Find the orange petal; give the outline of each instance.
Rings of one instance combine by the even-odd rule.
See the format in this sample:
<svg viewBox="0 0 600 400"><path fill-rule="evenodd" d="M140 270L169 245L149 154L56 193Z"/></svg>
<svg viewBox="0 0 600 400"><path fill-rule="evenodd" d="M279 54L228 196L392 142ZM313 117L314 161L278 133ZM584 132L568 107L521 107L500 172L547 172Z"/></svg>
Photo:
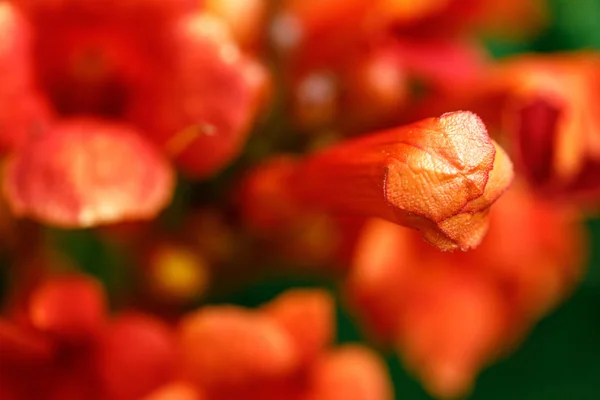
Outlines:
<svg viewBox="0 0 600 400"><path fill-rule="evenodd" d="M402 311L397 344L402 357L413 372L421 378L427 390L435 396L452 398L463 395L470 390L477 374L501 349L507 314L498 293L482 279L459 270L446 268L423 274L422 279L412 282L414 289L406 301L404 312Z"/></svg>
<svg viewBox="0 0 600 400"><path fill-rule="evenodd" d="M424 245L416 233L383 220L372 220L366 224L358 243L347 287L350 300L369 329L385 340L395 337L398 349L408 365L425 383L430 391L438 396L451 397L467 392L479 370L500 354L511 348L530 330L533 323L573 289L580 276L585 254L585 236L570 210L557 207L533 196L518 183L503 195L490 211L490 230L480 246L471 252L443 253Z"/></svg>
<svg viewBox="0 0 600 400"><path fill-rule="evenodd" d="M24 90L29 89L32 83L31 44L31 26L18 9L8 2L5 2L0 5L0 26L2 27L3 45L0 49L0 72L4 78L2 86L2 92L7 91L13 93L19 90Z"/></svg>
<svg viewBox="0 0 600 400"><path fill-rule="evenodd" d="M506 298L524 324L543 315L575 287L582 274L586 256L586 234L574 214L569 210L535 197L521 182L509 190L498 202L490 214L491 222L488 235L480 247L470 254L473 258L473 263L483 270L491 273L504 289ZM526 330L517 323L513 324L517 331Z"/></svg>
<svg viewBox="0 0 600 400"><path fill-rule="evenodd" d="M355 247L350 271L345 288L347 296L352 306L359 317L365 329L378 340L390 341L395 335L399 321L400 315L398 311L405 299L405 294L410 286L414 275L414 265L419 263L415 260L412 253L416 251L426 251L430 249L422 249L425 243L416 243L412 240L414 233L406 228L381 219L370 219L365 224L360 233Z"/></svg>
<svg viewBox="0 0 600 400"><path fill-rule="evenodd" d="M312 361L332 340L334 332L334 310L333 299L327 291L313 289L299 289L287 291L265 306L262 310L284 327L296 343L300 356L305 363Z"/></svg>
<svg viewBox="0 0 600 400"><path fill-rule="evenodd" d="M282 377L294 370L298 364L298 355L292 337L276 322L270 317L232 306L206 307L184 318L179 331L179 342L184 376L201 385L235 385L251 383L255 380Z"/></svg>
<svg viewBox="0 0 600 400"><path fill-rule="evenodd" d="M34 89L31 47L31 27L18 10L8 2L3 2L0 6L0 23L3 40L0 50L0 76L4 77L0 89L0 102L2 106L0 110L0 151L4 153L19 147L27 138L45 128L49 118L49 114L46 104Z"/></svg>
<svg viewBox="0 0 600 400"><path fill-rule="evenodd" d="M498 74L507 81L508 99L505 108L504 127L514 144L515 159L522 172L537 189L549 195L574 201L592 201L600 195L600 181L597 177L600 166L600 120L598 116L598 90L600 86L600 56L595 53L575 53L549 56L522 56L508 62L500 68Z"/></svg>
<svg viewBox="0 0 600 400"><path fill-rule="evenodd" d="M209 176L226 166L242 149L268 82L266 71L255 61L244 56L231 37L226 25L216 17L205 14L193 13L177 22L172 34L172 53L168 56L171 64L164 78L158 81L156 87L149 87L147 93L140 93L139 101L133 106L132 119L151 135L172 157L185 173L197 178Z"/></svg>
<svg viewBox="0 0 600 400"><path fill-rule="evenodd" d="M309 400L390 400L394 397L391 383L384 363L378 358L376 354L364 347L348 345L325 354L316 362L310 374Z"/></svg>
<svg viewBox="0 0 600 400"><path fill-rule="evenodd" d="M133 130L127 127L88 119L81 119L62 122L54 127L48 135L32 141L12 158L7 168L4 186L8 201L14 213L31 217L46 223L66 227L86 227L126 220L147 219L154 217L170 200L173 187L173 177L170 167L162 157Z"/></svg>

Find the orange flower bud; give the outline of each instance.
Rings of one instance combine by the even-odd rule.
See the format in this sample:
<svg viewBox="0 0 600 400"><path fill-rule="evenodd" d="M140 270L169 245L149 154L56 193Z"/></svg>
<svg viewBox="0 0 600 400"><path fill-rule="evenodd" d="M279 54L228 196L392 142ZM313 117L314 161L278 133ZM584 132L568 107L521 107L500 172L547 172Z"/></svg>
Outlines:
<svg viewBox="0 0 600 400"><path fill-rule="evenodd" d="M57 125L44 137L31 141L11 158L7 168L4 189L10 206L15 214L33 217L47 223L65 227L86 227L125 220L146 219L154 217L170 200L173 184L173 174L165 159L133 130L127 127L88 119L77 119Z"/></svg>
<svg viewBox="0 0 600 400"><path fill-rule="evenodd" d="M300 357L304 363L309 363L317 357L332 340L334 332L334 309L333 300L330 294L322 290L299 289L288 291L278 297L264 307L262 311L282 325L296 343Z"/></svg>
<svg viewBox="0 0 600 400"><path fill-rule="evenodd" d="M290 178L291 189L298 200L310 206L334 212L379 217L420 230L427 241L443 250L466 249L476 247L484 236L487 225L486 215L491 205L508 186L512 178L512 170L510 162L502 150L491 141L481 120L470 112L455 112L409 125L348 141L309 157L300 163Z"/></svg>
<svg viewBox="0 0 600 400"><path fill-rule="evenodd" d="M385 365L372 351L362 347L349 345L332 351L322 356L313 367L310 373L310 378L308 400L390 400L394 397L392 387L388 377Z"/></svg>
<svg viewBox="0 0 600 400"><path fill-rule="evenodd" d="M105 321L106 303L103 289L97 281L83 276L68 276L47 281L35 290L30 301L29 315L31 323L36 329L49 334L60 340L79 343L90 341L99 335Z"/></svg>
<svg viewBox="0 0 600 400"><path fill-rule="evenodd" d="M183 376L203 387L210 386L226 386L245 385L261 379L273 379L285 376L293 371L298 365L298 356L295 344L291 336L278 323L268 316L231 306L206 307L184 318L180 327L178 337Z"/></svg>

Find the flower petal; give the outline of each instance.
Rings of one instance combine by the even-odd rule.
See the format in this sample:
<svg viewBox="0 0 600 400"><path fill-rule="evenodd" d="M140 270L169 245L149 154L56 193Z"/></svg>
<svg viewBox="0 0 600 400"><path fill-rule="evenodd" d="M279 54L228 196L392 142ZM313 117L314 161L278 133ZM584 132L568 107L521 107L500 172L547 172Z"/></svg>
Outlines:
<svg viewBox="0 0 600 400"><path fill-rule="evenodd" d="M347 286L348 296L367 328L381 340L394 343L407 366L422 380L428 391L438 396L453 397L463 394L469 390L477 373L501 353L511 349L530 330L532 325L570 292L581 275L582 259L585 252L585 236L569 211L535 197L517 183L490 210L490 230L479 248L469 252L443 253L426 246L415 232L383 220L369 220L359 240Z"/></svg>
<svg viewBox="0 0 600 400"><path fill-rule="evenodd" d="M202 386L233 386L253 383L257 379L271 379L286 376L298 366L298 356L291 336L277 323L267 316L237 307L229 306L207 307L186 317L183 321L179 333L179 343L182 354L183 375Z"/></svg>
<svg viewBox="0 0 600 400"><path fill-rule="evenodd" d="M281 295L263 308L264 312L283 326L289 333L296 343L300 354L304 362L308 363L315 359L319 354L332 339L334 332L334 310L333 299L327 292L318 290L290 290Z"/></svg>
<svg viewBox="0 0 600 400"><path fill-rule="evenodd" d="M44 137L31 142L15 155L7 167L4 188L9 204L15 214L31 217L45 223L66 227L86 227L126 220L151 219L169 202L173 186L173 174L167 162L133 130L124 126L88 119L78 119L63 122L55 127Z"/></svg>
<svg viewBox="0 0 600 400"><path fill-rule="evenodd" d="M192 14L180 20L173 30L171 64L158 82L158 87L148 88L148 93L140 93L140 98L132 108L132 118L150 134L172 156L183 171L194 177L203 177L211 175L231 161L241 150L258 108L259 99L267 82L266 73L259 64L245 57L232 39L226 26L218 19L206 14Z"/></svg>
<svg viewBox="0 0 600 400"><path fill-rule="evenodd" d="M322 356L315 364L311 373L311 379L310 390L308 398L314 400L391 400L393 396L393 390L384 363L372 351L362 347L349 345L332 351Z"/></svg>

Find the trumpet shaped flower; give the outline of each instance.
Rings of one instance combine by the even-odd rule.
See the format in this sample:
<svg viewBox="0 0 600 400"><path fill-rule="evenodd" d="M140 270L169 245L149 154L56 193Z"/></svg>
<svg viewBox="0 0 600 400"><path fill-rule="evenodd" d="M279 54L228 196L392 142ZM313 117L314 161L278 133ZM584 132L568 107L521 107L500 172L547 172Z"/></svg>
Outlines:
<svg viewBox="0 0 600 400"><path fill-rule="evenodd" d="M248 192L248 201L259 205L250 208L249 213L253 219L262 218L264 223L269 223L268 211L273 207L265 205L267 216L259 213L262 193L272 193L263 197L272 203L278 194L285 199L276 204L282 208L272 213L291 213L289 203L334 213L383 218L393 222L419 230L427 241L442 250L469 249L477 246L485 234L489 208L509 185L512 179L512 166L504 151L489 138L485 127L477 116L469 112L455 112L339 143L329 148L311 155L293 165L286 162L275 163L274 168L281 168L281 173L266 174L268 181L263 182L265 192L256 186ZM274 223L283 216L273 215ZM260 199L253 199L253 194Z"/></svg>

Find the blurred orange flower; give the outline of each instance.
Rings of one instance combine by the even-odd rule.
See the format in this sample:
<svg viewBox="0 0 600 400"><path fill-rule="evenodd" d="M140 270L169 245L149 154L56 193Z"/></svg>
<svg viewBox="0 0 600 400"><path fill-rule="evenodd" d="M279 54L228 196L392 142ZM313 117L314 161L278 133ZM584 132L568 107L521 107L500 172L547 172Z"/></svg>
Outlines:
<svg viewBox="0 0 600 400"><path fill-rule="evenodd" d="M169 203L174 184L173 172L165 159L153 148L148 145L138 133L128 127L89 119L72 120L53 124L47 135L32 142L14 154L7 167L4 186L8 202L15 214L29 216L50 224L66 227L86 227L126 220L151 218Z"/></svg>
<svg viewBox="0 0 600 400"><path fill-rule="evenodd" d="M12 400L40 398L57 399L85 399L125 400L174 398L189 399L234 399L238 398L275 399L286 398L304 400L331 399L333 393L351 393L354 400L392 400L392 391L385 367L374 352L358 346L346 346L333 350L329 349L334 333L333 298L326 292L318 289L290 290L256 311L233 306L208 306L184 316L179 326L175 328L155 317L140 313L124 312L111 318L107 314L104 295L95 281L84 276L65 276L49 280L31 294L31 306L26 325L7 320L0 321L0 350L3 356L0 366L0 397Z"/></svg>
<svg viewBox="0 0 600 400"><path fill-rule="evenodd" d="M600 121L597 110L598 89L600 85L600 54L591 53L519 57L501 66L499 73L508 81L509 93L504 112L504 130L511 140L517 165L532 184L543 193L565 200L588 203L595 201L600 194L600 181L597 177L600 170Z"/></svg>
<svg viewBox="0 0 600 400"><path fill-rule="evenodd" d="M358 245L347 288L349 298L365 324L365 328L384 341L394 344L407 365L422 381L432 394L442 397L455 397L469 390L478 371L494 359L514 346L538 319L546 313L574 287L580 277L585 250L585 236L572 213L536 198L520 184L506 193L492 209L489 233L480 247L468 253L442 253L424 245L413 232L381 220L373 220L366 225Z"/></svg>
<svg viewBox="0 0 600 400"><path fill-rule="evenodd" d="M7 81L0 93L1 148L4 152L15 153L17 169L9 178L8 198L15 211L50 224L65 226L88 226L133 219L152 218L168 203L173 186L170 169L154 151L155 145L188 175L196 178L209 176L221 169L240 152L262 99L267 78L265 71L253 58L243 53L233 39L224 22L202 10L190 0L136 2L132 4L115 1L98 3L73 0L58 2L24 0L0 4L0 16L7 41L0 52L0 70L6 72ZM44 146L59 146L58 154L45 155L46 167L32 161L33 153L53 150ZM37 204L38 196L51 197L50 206ZM116 161L110 173L105 160L113 161L117 154L123 158ZM89 123L79 125L80 134L73 133L83 117ZM98 146L100 131L108 143ZM117 136L115 125L125 125ZM142 210L132 210L133 205L143 204ZM62 136L66 130L70 131L68 139ZM129 160L131 165L120 165Z"/></svg>
<svg viewBox="0 0 600 400"><path fill-rule="evenodd" d="M395 394L383 359L368 343L392 347L408 369L434 398L455 398L468 394L480 370L515 348L533 326L577 285L587 253L587 239L581 225L581 211L600 200L599 53L530 54L496 62L488 53L501 40L522 39L539 31L548 20L546 0L0 0L0 165L2 192L0 213L0 320L0 400L103 400L391 400ZM226 303L232 294L252 297L267 279L299 276L338 286L367 334L365 344L335 344L337 309L332 292L321 289L292 289L253 309ZM110 292L91 276L72 272L85 270L107 282Z"/></svg>

